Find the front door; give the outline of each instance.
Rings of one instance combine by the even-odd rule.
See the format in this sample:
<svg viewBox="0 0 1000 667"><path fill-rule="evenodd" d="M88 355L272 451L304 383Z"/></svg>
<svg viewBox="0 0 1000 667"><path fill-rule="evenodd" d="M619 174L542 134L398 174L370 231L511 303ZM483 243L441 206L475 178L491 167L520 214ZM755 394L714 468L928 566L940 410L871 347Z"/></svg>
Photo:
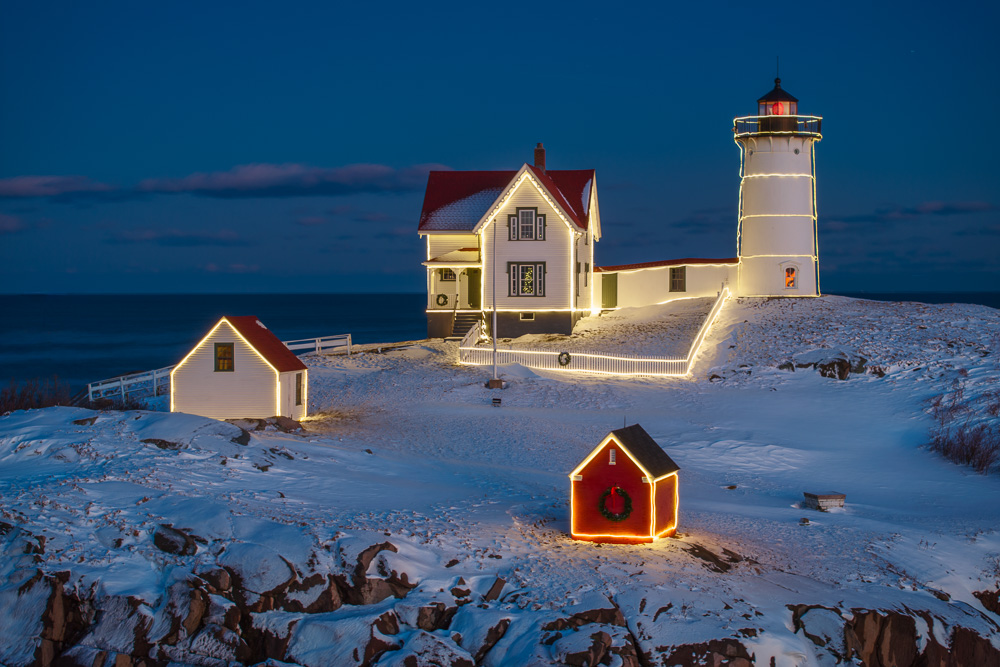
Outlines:
<svg viewBox="0 0 1000 667"><path fill-rule="evenodd" d="M470 309L477 310L481 310L481 288L482 274L481 269L468 269L466 272L468 276L468 300Z"/></svg>
<svg viewBox="0 0 1000 667"><path fill-rule="evenodd" d="M618 273L602 274L602 308L617 308L618 287L617 283Z"/></svg>

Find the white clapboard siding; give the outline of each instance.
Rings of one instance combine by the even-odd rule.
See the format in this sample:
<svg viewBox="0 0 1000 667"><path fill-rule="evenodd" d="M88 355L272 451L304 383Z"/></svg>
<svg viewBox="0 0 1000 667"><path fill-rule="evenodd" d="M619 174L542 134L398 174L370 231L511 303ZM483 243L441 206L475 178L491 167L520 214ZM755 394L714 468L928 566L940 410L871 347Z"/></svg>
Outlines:
<svg viewBox="0 0 1000 667"><path fill-rule="evenodd" d="M282 373L278 376L281 388L281 396L282 414L296 420L300 420L307 415L308 397L308 378L307 371L292 371ZM296 377L300 372L303 376L303 396L302 405L295 405L295 397Z"/></svg>
<svg viewBox="0 0 1000 667"><path fill-rule="evenodd" d="M195 414L217 419L250 418L268 418L277 413L277 372L252 349L227 322L222 322L192 353L175 368L172 374L172 411ZM214 344L234 342L234 372L215 372Z"/></svg>
<svg viewBox="0 0 1000 667"><path fill-rule="evenodd" d="M725 265L693 264L686 266L686 290L682 292L670 292L670 269L680 267L652 267L618 272L618 307L639 307L657 304L676 299L696 297L716 297L723 284L736 284L737 264Z"/></svg>
<svg viewBox="0 0 1000 667"><path fill-rule="evenodd" d="M552 206L546 202L530 179L525 179L506 203L496 218L496 224L488 224L484 234L482 252L484 267L484 276L490 276L494 256L493 237L494 230L498 230L495 252L497 271L496 275L497 307L503 309L534 310L571 308L572 278L570 272L573 236L567 225ZM546 262L545 297L509 297L507 262ZM546 217L545 241L508 241L508 215L514 215L518 207L536 207L538 214ZM484 308L492 303L492 280L488 278L484 281Z"/></svg>
<svg viewBox="0 0 1000 667"><path fill-rule="evenodd" d="M465 248L474 248L478 247L479 242L477 234L439 234L427 233L428 253L428 259L439 257L453 251Z"/></svg>

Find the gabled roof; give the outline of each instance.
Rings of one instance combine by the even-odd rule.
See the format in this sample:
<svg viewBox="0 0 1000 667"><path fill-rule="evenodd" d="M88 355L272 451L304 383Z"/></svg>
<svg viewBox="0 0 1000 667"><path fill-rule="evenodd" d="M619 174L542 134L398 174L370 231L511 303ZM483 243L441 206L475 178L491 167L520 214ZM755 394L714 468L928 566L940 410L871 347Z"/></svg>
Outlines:
<svg viewBox="0 0 1000 667"><path fill-rule="evenodd" d="M587 457L570 473L570 477L575 476L588 465L593 458L612 440L616 441L641 470L649 476L649 481L653 481L664 476L679 471L679 467L648 434L640 425L636 424L625 428L614 430L602 439L601 443L589 453Z"/></svg>
<svg viewBox="0 0 1000 667"><path fill-rule="evenodd" d="M678 471L679 467L649 435L640 425L636 424L620 429L614 430L611 434L628 452L635 460L651 474L654 479Z"/></svg>
<svg viewBox="0 0 1000 667"><path fill-rule="evenodd" d="M595 272L608 272L672 266L707 264L716 265L734 265L739 263L739 258L731 258L716 259L706 258L687 258L656 261L623 265L597 267L593 268Z"/></svg>
<svg viewBox="0 0 1000 667"><path fill-rule="evenodd" d="M430 171L418 232L474 232L477 225L521 170L513 171ZM558 170L542 171L530 165L525 166L532 177L543 187L579 230L586 231L590 223L590 202L595 170Z"/></svg>
<svg viewBox="0 0 1000 667"><path fill-rule="evenodd" d="M227 322L270 364L280 373L292 371L307 370L305 364L292 352L268 329L254 316L226 316L221 319Z"/></svg>

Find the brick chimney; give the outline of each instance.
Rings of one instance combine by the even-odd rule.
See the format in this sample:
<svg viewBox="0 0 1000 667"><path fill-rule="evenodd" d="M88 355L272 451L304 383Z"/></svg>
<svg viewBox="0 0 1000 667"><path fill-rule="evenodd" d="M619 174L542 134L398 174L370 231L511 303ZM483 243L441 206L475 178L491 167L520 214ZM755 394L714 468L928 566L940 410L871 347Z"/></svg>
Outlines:
<svg viewBox="0 0 1000 667"><path fill-rule="evenodd" d="M546 168L545 150L542 143L540 141L534 149L534 166L544 173Z"/></svg>

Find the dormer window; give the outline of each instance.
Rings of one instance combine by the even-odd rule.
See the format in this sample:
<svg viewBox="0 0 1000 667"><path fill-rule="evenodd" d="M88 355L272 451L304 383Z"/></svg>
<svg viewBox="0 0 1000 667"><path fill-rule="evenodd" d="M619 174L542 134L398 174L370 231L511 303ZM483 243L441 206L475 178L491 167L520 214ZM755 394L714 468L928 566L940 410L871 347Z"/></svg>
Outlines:
<svg viewBox="0 0 1000 667"><path fill-rule="evenodd" d="M545 215L537 213L537 208L516 208L516 214L508 216L509 240L530 240L545 241Z"/></svg>

